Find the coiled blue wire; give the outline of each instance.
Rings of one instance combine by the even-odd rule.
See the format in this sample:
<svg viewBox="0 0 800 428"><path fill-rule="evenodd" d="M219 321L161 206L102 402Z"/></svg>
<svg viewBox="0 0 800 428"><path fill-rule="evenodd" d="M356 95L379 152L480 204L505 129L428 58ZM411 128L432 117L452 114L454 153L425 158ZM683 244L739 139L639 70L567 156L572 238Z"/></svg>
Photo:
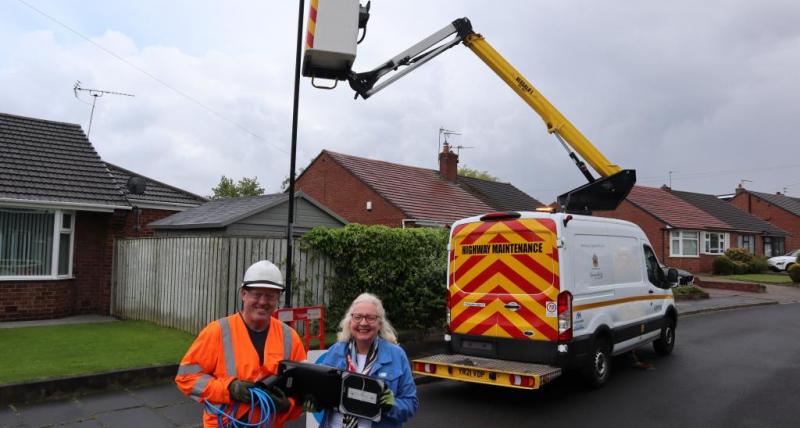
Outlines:
<svg viewBox="0 0 800 428"><path fill-rule="evenodd" d="M277 414L275 402L266 391L256 388L250 388L250 409L247 415L247 421L251 421L256 407L260 412L260 419L255 422L245 422L238 420L235 416L238 403L231 405L230 413L225 411L226 405L215 406L205 399L204 403L207 411L211 414L217 416L218 426L221 428L264 428L272 426L274 422L272 415Z"/></svg>

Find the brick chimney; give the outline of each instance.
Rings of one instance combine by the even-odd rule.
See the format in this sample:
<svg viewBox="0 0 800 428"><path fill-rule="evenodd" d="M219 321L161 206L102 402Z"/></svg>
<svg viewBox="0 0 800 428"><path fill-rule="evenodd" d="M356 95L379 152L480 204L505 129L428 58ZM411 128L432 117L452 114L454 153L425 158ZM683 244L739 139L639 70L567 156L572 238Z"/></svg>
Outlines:
<svg viewBox="0 0 800 428"><path fill-rule="evenodd" d="M458 173L458 155L451 151L449 144L445 141L442 151L439 155L439 171L441 176L445 179L452 182L456 182Z"/></svg>
<svg viewBox="0 0 800 428"><path fill-rule="evenodd" d="M736 187L735 192L737 195L745 191L745 189L742 184L743 183L738 183L740 184Z"/></svg>

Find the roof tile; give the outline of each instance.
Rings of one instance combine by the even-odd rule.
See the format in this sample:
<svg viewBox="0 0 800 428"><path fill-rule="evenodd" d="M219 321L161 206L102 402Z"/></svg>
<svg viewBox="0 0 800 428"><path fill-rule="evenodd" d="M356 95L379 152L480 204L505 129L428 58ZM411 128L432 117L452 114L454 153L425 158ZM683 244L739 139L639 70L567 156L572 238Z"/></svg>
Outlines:
<svg viewBox="0 0 800 428"><path fill-rule="evenodd" d="M638 186L634 186L627 198L631 202L660 219L667 224L675 228L704 230L709 229L721 229L726 230L735 229L730 225L663 189Z"/></svg>
<svg viewBox="0 0 800 428"><path fill-rule="evenodd" d="M355 175L363 182L401 210L410 218L418 220L426 220L449 223L461 218L477 215L496 210L463 188L442 178L436 170L409 166L337 153L325 150L335 161Z"/></svg>
<svg viewBox="0 0 800 428"><path fill-rule="evenodd" d="M79 125L24 117L0 113L0 198L6 198L39 201L81 203L112 206L130 206Z"/></svg>

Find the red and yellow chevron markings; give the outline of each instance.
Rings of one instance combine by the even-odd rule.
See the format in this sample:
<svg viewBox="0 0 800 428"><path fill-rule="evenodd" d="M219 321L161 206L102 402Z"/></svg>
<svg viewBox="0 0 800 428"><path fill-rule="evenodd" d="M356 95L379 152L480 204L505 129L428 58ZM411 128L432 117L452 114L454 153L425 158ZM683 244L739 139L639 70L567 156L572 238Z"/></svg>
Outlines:
<svg viewBox="0 0 800 428"><path fill-rule="evenodd" d="M318 0L311 0L310 8L308 18L307 26L306 49L310 49L313 48L314 42L314 38L316 27L316 23L318 7Z"/></svg>
<svg viewBox="0 0 800 428"><path fill-rule="evenodd" d="M557 336L557 317L547 316L546 307L547 301L555 301L560 287L558 275L558 254L555 244L556 226L554 221L549 219L519 219L510 221L480 222L461 225L454 229L450 255L449 302L451 313L451 331L456 333L537 340L555 340ZM520 306L516 311L508 310L505 305L514 302Z"/></svg>

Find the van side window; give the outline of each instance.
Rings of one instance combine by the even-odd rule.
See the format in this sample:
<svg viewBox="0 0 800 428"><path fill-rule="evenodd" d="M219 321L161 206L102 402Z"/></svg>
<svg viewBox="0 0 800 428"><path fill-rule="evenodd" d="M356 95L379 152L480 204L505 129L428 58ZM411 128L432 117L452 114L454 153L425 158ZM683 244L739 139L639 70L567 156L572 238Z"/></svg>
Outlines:
<svg viewBox="0 0 800 428"><path fill-rule="evenodd" d="M661 286L663 276L663 272L653 251L647 244L643 246L646 264L647 273L649 281L655 286Z"/></svg>

